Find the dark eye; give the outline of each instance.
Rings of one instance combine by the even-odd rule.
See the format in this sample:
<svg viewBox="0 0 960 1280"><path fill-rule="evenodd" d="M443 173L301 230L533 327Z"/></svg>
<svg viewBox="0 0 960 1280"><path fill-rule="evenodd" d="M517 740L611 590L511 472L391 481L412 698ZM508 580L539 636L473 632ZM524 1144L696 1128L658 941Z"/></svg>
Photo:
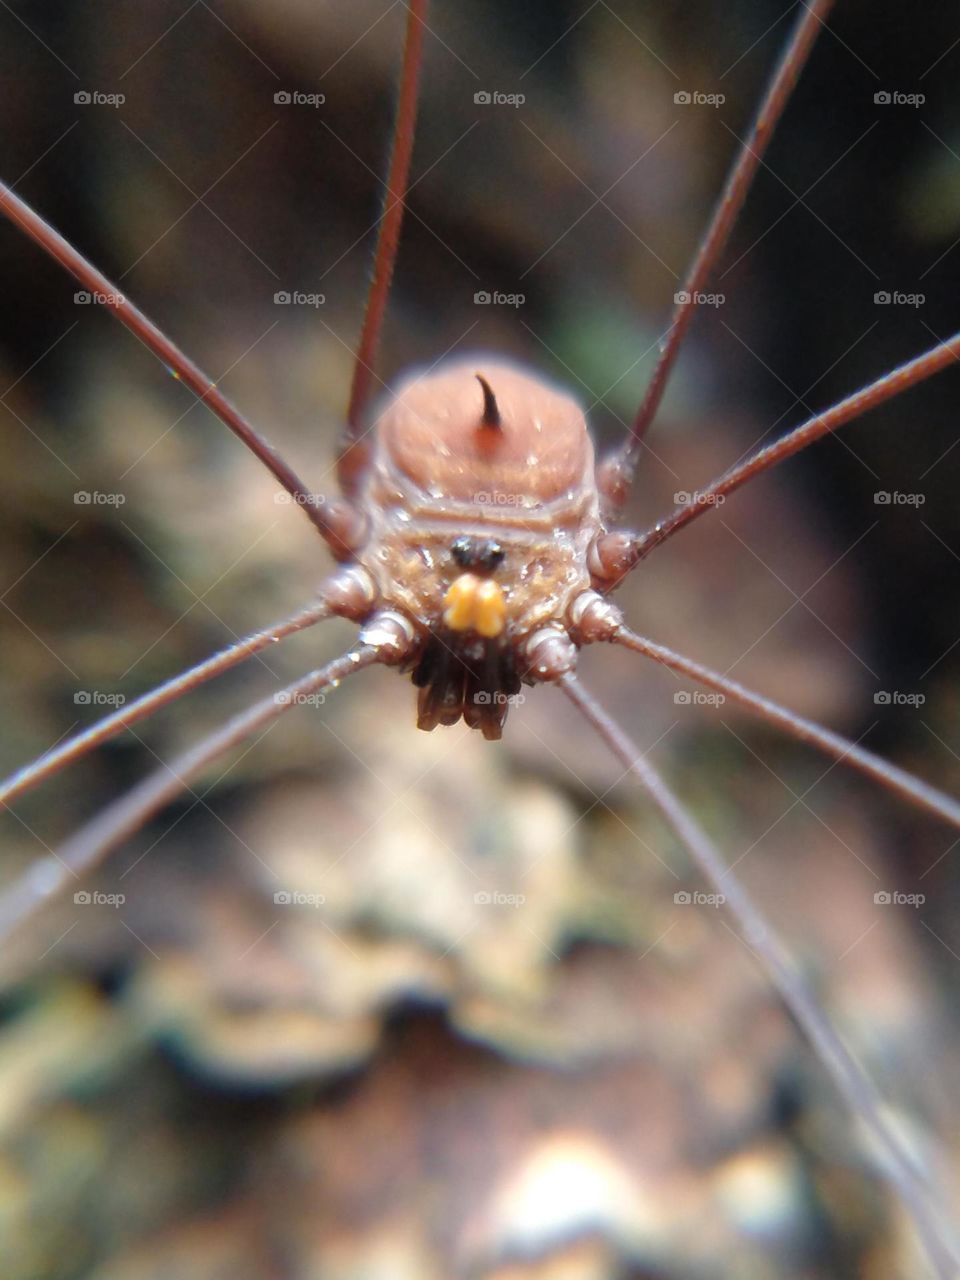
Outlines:
<svg viewBox="0 0 960 1280"><path fill-rule="evenodd" d="M478 567L490 570L496 569L503 561L505 557L505 551L499 543L491 540L478 547Z"/></svg>
<svg viewBox="0 0 960 1280"><path fill-rule="evenodd" d="M454 559L460 567L465 568L471 567L475 562L475 544L472 538L464 536L456 539L452 544L450 550Z"/></svg>
<svg viewBox="0 0 960 1280"><path fill-rule="evenodd" d="M491 571L497 568L504 560L505 552L501 545L493 539L479 539L464 535L458 538L451 544L450 551L454 559L461 568Z"/></svg>

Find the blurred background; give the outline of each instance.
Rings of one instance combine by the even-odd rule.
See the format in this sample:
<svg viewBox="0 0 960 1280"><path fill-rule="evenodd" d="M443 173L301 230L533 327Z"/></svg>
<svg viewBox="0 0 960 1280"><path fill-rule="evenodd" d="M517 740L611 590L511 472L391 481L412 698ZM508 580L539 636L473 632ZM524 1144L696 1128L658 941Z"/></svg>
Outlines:
<svg viewBox="0 0 960 1280"><path fill-rule="evenodd" d="M91 902L60 902L0 956L0 1273L10 1280L508 1278L924 1276L924 1263L848 1117L720 907L682 898L708 889L560 695L533 689L495 747L462 729L417 732L410 683L387 671L366 673L223 762L90 879ZM0 173L175 338L313 485L328 492L383 190L405 9L386 0L19 4L0 10ZM450 351L493 350L528 364L582 398L601 448L619 440L638 402L686 267L795 15L775 3L552 3L435 5L430 20L410 203L380 365L384 381ZM307 603L330 565L324 546L227 430L14 227L2 225L0 255L7 304L0 315L0 610L3 773L193 662ZM738 457L958 329L960 244L960 28L954 6L851 0L821 35L712 287L723 299L699 313L652 435L628 518L642 528ZM752 485L659 550L625 585L620 598L631 624L956 791L960 581L956 372L948 370ZM951 831L629 654L585 652L583 678L658 761L756 896L886 1096L906 1136L946 1186L956 1181L957 853ZM295 638L128 733L3 814L3 875L12 877L127 787L239 708L349 645L352 628L337 621Z"/></svg>

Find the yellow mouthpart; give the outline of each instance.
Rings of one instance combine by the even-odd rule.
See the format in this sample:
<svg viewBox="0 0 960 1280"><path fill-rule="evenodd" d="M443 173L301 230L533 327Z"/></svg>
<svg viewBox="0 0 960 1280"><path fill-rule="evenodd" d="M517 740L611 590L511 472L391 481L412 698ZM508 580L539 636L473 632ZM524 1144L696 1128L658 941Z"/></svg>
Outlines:
<svg viewBox="0 0 960 1280"><path fill-rule="evenodd" d="M444 599L445 610L443 616L444 623L453 631L473 631L486 638L494 638L502 632L506 615L506 606L501 587L494 581L468 572L456 578L448 589Z"/></svg>

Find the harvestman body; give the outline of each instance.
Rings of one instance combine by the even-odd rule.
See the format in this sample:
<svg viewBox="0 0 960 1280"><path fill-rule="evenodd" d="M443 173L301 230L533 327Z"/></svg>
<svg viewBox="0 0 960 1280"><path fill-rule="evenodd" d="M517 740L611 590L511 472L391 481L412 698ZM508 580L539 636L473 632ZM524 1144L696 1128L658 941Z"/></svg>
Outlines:
<svg viewBox="0 0 960 1280"><path fill-rule="evenodd" d="M356 565L344 569L322 592L333 610L366 622L359 638L387 659L413 668L413 681L420 689L418 725L426 730L461 718L489 739L499 739L511 698L525 682L553 681L574 669L578 642L611 637L621 616L594 588L610 584L620 567L613 557L621 543L603 534L591 441L581 409L572 399L505 363L482 360L451 362L430 373L407 380L379 418L358 504L358 525L366 537L356 549Z"/></svg>
<svg viewBox="0 0 960 1280"><path fill-rule="evenodd" d="M278 640L336 613L361 623L356 648L247 709L99 813L66 844L0 891L0 940L135 831L205 767L309 694L376 662L409 670L420 689L418 723L426 730L463 719L489 738L499 738L510 699L522 681L554 683L577 705L657 808L714 888L857 1118L865 1125L881 1155L879 1171L907 1211L939 1278L960 1275L960 1251L931 1182L886 1116L882 1100L712 842L626 734L577 682L574 672L579 645L599 640L620 644L701 682L959 829L960 805L915 777L711 669L631 632L606 596L647 553L743 484L960 357L960 333L878 379L740 463L640 535L615 530L616 518L629 491L645 432L654 417L695 306L678 303L645 397L624 445L596 467L583 413L572 399L508 364L485 357L448 363L402 384L368 434L363 425L399 236L413 144L426 0L409 0L399 104L373 274L338 461L342 501L320 501L206 376L87 260L10 189L0 184L0 210L89 289L114 299L106 305L239 437L305 511L339 563L314 605L231 646L97 722L0 784L4 805L137 721ZM768 141L831 6L829 0L800 5L800 18L738 157L686 280L681 296L697 299L716 265Z"/></svg>

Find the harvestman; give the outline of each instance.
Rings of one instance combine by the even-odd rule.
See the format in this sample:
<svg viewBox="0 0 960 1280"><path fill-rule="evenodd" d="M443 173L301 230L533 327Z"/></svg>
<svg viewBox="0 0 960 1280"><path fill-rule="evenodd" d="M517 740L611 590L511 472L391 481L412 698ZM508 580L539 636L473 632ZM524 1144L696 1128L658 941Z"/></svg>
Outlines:
<svg viewBox="0 0 960 1280"><path fill-rule="evenodd" d="M885 1116L880 1096L782 950L773 930L725 866L717 849L629 737L578 682L575 671L579 647L596 641L623 645L723 693L763 718L960 829L960 805L904 771L713 670L630 631L609 595L649 552L745 482L943 368L960 356L960 334L894 370L735 466L643 533L617 529L615 523L631 487L644 435L654 417L692 317L694 303L678 303L642 404L622 446L596 467L583 413L573 399L513 366L492 358L447 363L403 383L371 430L363 426L399 239L415 129L426 0L410 0L385 205L337 464L342 498L332 503L314 495L208 378L92 265L11 190L0 183L0 210L90 290L106 296L118 318L248 446L309 517L339 564L312 606L245 638L113 713L19 771L0 786L5 804L127 727L282 638L336 615L359 623L357 647L236 716L98 814L52 857L41 860L0 894L0 939L78 876L85 873L166 804L203 768L306 697L378 662L411 672L419 692L418 723L425 730L462 719L489 738L499 739L511 696L524 683L555 683L578 708L641 786L729 907L744 937L881 1153L881 1172L908 1211L938 1276L957 1276L960 1253L928 1180ZM832 3L817 0L803 10L736 161L684 285L685 296L697 299L717 262L771 136ZM515 500L508 516L476 499L489 491L511 492Z"/></svg>

